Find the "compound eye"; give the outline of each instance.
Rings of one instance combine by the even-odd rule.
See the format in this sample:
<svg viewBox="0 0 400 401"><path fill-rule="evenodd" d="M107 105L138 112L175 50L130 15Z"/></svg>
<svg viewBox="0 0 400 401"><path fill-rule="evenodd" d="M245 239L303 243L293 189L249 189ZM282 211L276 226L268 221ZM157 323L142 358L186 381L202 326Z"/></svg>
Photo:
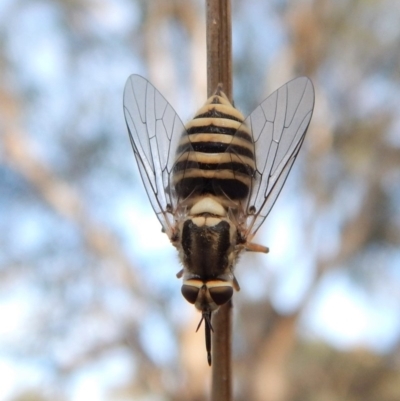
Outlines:
<svg viewBox="0 0 400 401"><path fill-rule="evenodd" d="M189 285L185 285L184 283L181 288L181 292L183 296L189 303L193 304L196 302L199 292L199 288L195 286Z"/></svg>
<svg viewBox="0 0 400 401"><path fill-rule="evenodd" d="M219 306L224 304L230 300L233 294L233 288L230 286L219 286L215 287L209 288L209 292L211 297L215 303L215 304L220 305Z"/></svg>

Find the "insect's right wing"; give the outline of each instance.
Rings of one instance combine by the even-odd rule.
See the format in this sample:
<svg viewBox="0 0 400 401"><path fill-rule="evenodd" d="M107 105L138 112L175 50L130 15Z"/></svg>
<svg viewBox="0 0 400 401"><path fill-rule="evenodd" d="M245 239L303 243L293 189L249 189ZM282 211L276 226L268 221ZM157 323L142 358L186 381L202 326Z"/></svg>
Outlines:
<svg viewBox="0 0 400 401"><path fill-rule="evenodd" d="M256 169L253 176L253 185L249 199L244 208L247 218L245 236L253 236L268 215L276 200L284 184L302 144L312 115L314 104L314 89L311 81L304 76L291 81L284 85L272 94L254 110L244 122L252 134L255 146L255 159Z"/></svg>
<svg viewBox="0 0 400 401"><path fill-rule="evenodd" d="M153 208L166 233L170 235L174 224L173 213L176 209L178 201L174 193L171 175L175 161L175 153L181 136L185 131L184 125L172 107L158 91L144 78L138 75L131 75L128 79L125 86L123 101L125 118L129 133L132 146L144 185Z"/></svg>

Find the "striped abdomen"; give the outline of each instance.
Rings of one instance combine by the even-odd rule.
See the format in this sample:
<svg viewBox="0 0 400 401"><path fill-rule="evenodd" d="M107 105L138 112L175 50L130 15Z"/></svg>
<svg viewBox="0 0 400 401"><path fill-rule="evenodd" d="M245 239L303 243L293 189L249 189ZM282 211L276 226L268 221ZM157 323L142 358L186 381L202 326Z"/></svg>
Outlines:
<svg viewBox="0 0 400 401"><path fill-rule="evenodd" d="M174 176L173 180L178 197L185 200L189 197L208 194L233 200L243 200L249 195L255 167L254 158L254 146L251 134L247 127L242 124L244 119L241 113L233 107L219 87L213 96L209 98L205 104L197 113L193 120L188 123L179 143L176 156L176 164L174 168Z"/></svg>

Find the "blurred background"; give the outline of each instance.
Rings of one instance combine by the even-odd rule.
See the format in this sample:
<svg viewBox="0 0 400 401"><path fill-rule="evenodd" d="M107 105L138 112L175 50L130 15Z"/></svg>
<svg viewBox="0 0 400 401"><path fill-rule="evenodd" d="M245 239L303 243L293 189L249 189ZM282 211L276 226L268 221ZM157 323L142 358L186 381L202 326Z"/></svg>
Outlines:
<svg viewBox="0 0 400 401"><path fill-rule="evenodd" d="M206 399L210 383L202 333L194 333L200 316L181 296L177 253L163 233L147 199L132 154L122 110L122 93L126 78L135 72L151 80L186 122L206 99L205 2L198 0L1 0L0 11L0 401L194 400ZM336 400L391 401L400 400L400 10L395 0L310 0L233 0L234 104L247 115L270 93L295 76L308 75L316 89L316 108L302 149L279 199L255 240L271 249L268 255L243 255L235 273L242 290L234 296L234 394L236 400L267 401Z"/></svg>

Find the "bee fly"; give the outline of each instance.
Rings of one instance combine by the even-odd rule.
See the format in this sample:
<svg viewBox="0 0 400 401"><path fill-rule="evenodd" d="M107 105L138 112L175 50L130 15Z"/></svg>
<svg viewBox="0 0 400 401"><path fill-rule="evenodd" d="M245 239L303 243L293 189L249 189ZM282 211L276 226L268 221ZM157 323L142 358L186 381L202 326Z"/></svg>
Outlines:
<svg viewBox="0 0 400 401"><path fill-rule="evenodd" d="M169 103L147 80L137 75L131 75L127 81L124 92L124 113L134 153L148 197L164 231L178 251L183 268L176 276L183 278L182 295L203 314L197 329L204 319L208 362L211 366L211 314L231 299L234 291L240 290L233 271L239 255L243 250L268 253L268 248L252 242L253 237L269 213L283 186L301 146L312 115L314 103L314 91L311 81L305 77L294 79L283 86L267 98L246 118L229 102L220 85L191 121L185 127Z"/></svg>

